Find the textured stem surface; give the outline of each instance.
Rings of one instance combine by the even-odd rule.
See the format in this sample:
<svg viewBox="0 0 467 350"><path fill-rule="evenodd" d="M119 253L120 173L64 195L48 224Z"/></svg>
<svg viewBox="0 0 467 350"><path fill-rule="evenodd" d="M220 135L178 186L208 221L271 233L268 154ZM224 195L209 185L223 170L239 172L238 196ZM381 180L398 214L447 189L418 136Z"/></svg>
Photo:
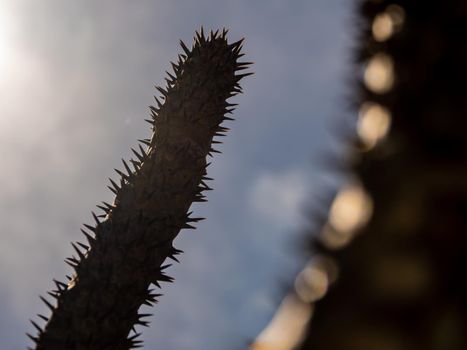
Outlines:
<svg viewBox="0 0 467 350"><path fill-rule="evenodd" d="M49 304L53 313L42 331L38 326L39 336L33 338L36 343L36 349L87 349L127 349L138 346L142 343L136 339L137 335L128 336L135 325L148 325L138 310L142 304L153 305L157 296L150 287L151 283L159 287L159 281L172 281L164 272L163 261L179 253L172 245L173 240L182 228L194 228L189 224L201 219L189 217L188 211L192 203L205 201L202 191L209 189L206 184L206 156L216 151L211 148L214 136L223 136L228 129L220 126L234 108L226 100L240 92L239 79L251 73L236 75L236 71L248 68L249 62L239 63L242 40L231 44L227 44L226 31L212 33L206 38L202 30L197 34L191 50L181 42L184 53L179 56L179 62L173 65L174 74L169 74L166 89L160 88L162 103L156 98L157 106L151 107L152 117L149 121L153 126L152 139L141 140L142 146L136 151L132 169L124 162L125 172L117 171L120 175L119 185L112 181L111 189L116 195L114 203L98 206L105 211L101 222L95 214L96 224L83 231L89 242L89 246L78 243L81 247L75 246L78 257L69 258L68 262L74 267L75 273L67 285L57 281L56 305Z"/></svg>

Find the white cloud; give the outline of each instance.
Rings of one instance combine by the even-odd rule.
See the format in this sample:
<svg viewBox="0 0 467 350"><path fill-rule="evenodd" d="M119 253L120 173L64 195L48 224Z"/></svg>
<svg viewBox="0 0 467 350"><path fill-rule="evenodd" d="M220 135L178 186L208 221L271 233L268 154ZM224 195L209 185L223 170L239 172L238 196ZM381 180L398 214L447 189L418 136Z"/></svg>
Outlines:
<svg viewBox="0 0 467 350"><path fill-rule="evenodd" d="M309 182L303 170L292 169L281 173L266 173L259 176L255 182L250 192L249 202L253 210L266 219L282 227L298 227L301 220L302 209L305 201L309 193Z"/></svg>

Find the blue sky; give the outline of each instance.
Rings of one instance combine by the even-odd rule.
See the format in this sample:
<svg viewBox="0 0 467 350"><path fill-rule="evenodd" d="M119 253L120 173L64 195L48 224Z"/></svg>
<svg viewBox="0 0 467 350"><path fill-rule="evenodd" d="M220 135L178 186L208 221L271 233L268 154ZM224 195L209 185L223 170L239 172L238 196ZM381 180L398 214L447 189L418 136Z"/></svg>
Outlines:
<svg viewBox="0 0 467 350"><path fill-rule="evenodd" d="M337 186L339 179L325 171L317 159L340 152L344 145L336 139L336 129L350 120L346 99L353 41L351 1L342 0L264 1L177 0L155 1L60 1L4 0L0 5L0 145L2 159L0 178L0 301L0 342L2 349L25 348L29 341L23 333L31 330L28 319L45 310L37 296L52 288L51 278L61 279L69 272L62 260L73 252L69 241L80 239L80 223L89 222L96 203L113 198L106 187L113 168L120 167L120 158L130 158L130 148L150 134L145 119L155 91L153 85L163 83L164 73L180 51L178 39L190 42L195 30L203 25L206 29L228 27L231 41L245 37L245 59L254 62L255 75L244 80L244 94L234 98L239 105L229 134L209 170L214 190L208 194L209 202L194 207L196 213L207 218L196 231L181 232L175 246L185 251L180 264L170 268L168 273L176 278L175 284L165 285L150 328L144 330L145 348L186 349L240 349L266 325L282 296L284 284L290 283L304 258L297 249L306 203L312 203L314 197Z"/></svg>

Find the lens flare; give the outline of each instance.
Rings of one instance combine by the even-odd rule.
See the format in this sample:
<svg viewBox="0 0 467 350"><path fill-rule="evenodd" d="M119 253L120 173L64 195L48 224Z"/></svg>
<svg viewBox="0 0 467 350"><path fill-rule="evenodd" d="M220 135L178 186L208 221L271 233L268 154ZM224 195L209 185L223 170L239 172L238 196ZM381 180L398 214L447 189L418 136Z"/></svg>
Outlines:
<svg viewBox="0 0 467 350"><path fill-rule="evenodd" d="M12 55L13 47L12 38L14 26L13 27L12 15L5 9L0 7L0 80L3 80L9 69L10 64L13 60L12 59Z"/></svg>
<svg viewBox="0 0 467 350"><path fill-rule="evenodd" d="M357 125L357 133L367 150L372 148L382 139L386 136L390 128L391 120L391 114L386 108L376 103L370 102L366 102L362 104L359 113L359 117Z"/></svg>
<svg viewBox="0 0 467 350"><path fill-rule="evenodd" d="M376 15L372 25L372 32L373 36L376 41L381 42L388 40L392 36L394 32L394 24L391 17L388 13L385 12L380 14Z"/></svg>
<svg viewBox="0 0 467 350"><path fill-rule="evenodd" d="M385 11L376 15L373 21L372 26L372 34L374 39L379 42L383 42L391 38L394 34L396 32L400 30L403 24L405 17L405 12L402 7L392 4L387 7Z"/></svg>
<svg viewBox="0 0 467 350"><path fill-rule="evenodd" d="M331 207L329 219L330 225L339 232L347 232L352 233L354 232L367 223L371 216L373 207L371 199L364 189L359 185L349 185L351 186L344 187L338 194Z"/></svg>
<svg viewBox="0 0 467 350"><path fill-rule="evenodd" d="M391 57L387 55L382 53L378 53L372 57L368 63L364 73L364 82L368 89L376 93L381 94L386 93L392 88L394 81L394 66L393 61Z"/></svg>

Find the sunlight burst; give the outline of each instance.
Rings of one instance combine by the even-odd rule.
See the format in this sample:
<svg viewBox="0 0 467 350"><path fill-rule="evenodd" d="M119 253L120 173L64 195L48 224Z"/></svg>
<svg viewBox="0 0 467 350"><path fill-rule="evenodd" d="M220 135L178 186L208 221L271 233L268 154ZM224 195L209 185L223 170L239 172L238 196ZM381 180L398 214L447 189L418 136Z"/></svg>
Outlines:
<svg viewBox="0 0 467 350"><path fill-rule="evenodd" d="M9 68L10 63L12 62L13 46L12 36L14 28L12 18L12 14L5 9L0 6L0 82L3 80Z"/></svg>

